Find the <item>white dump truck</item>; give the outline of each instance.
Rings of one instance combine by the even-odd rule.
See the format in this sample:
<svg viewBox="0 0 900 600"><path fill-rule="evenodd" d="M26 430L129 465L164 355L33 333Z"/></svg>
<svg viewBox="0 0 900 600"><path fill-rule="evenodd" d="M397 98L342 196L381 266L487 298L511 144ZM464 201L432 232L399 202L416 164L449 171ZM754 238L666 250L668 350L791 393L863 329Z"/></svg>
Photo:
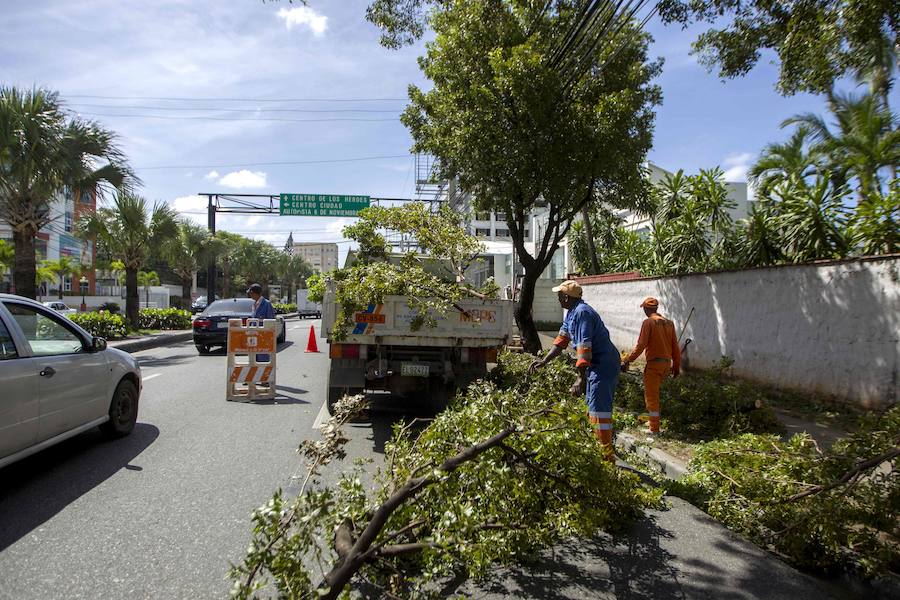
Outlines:
<svg viewBox="0 0 900 600"><path fill-rule="evenodd" d="M345 394L385 394L427 403L434 408L442 406L456 387L461 387L486 374L487 363L496 361L498 350L509 341L512 329L514 303L509 300L465 300L457 303L465 312L453 310L445 317L437 317L437 325L412 331L411 324L417 314L408 307L406 296L387 296L382 304L372 304L354 313L345 338L338 342L332 338L338 309L333 293L329 292L325 295L322 327L329 344L330 366L328 396L328 411Z"/></svg>

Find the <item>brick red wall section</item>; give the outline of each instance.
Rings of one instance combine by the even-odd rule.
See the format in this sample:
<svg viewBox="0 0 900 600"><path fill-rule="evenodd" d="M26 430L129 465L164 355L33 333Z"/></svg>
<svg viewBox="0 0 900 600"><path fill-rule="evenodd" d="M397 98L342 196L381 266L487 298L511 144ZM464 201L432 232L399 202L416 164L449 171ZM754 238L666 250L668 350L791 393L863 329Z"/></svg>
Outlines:
<svg viewBox="0 0 900 600"><path fill-rule="evenodd" d="M571 278L581 285L590 284L608 283L613 282L634 280L642 278L640 272L634 271L630 272L610 273L597 275L583 276L576 276Z"/></svg>

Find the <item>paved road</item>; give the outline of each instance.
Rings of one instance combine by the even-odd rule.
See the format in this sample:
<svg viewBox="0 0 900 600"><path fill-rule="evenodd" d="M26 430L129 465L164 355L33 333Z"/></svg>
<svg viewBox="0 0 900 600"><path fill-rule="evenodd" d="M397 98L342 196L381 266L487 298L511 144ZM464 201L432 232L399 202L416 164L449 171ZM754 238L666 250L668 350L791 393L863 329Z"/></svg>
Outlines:
<svg viewBox="0 0 900 600"><path fill-rule="evenodd" d="M0 471L0 599L109 598L222 598L228 594L227 562L240 560L249 538L251 511L269 499L276 487L291 489L302 463L294 451L303 439L317 436L316 427L323 419L328 360L326 354L304 354L310 324L319 329L319 321L290 320L287 343L278 349L278 400L270 403L244 404L224 402L225 354L199 356L191 344L139 352L145 386L137 426L131 437L105 442L96 431L87 433ZM479 597L606 598L831 598L842 597L733 536L694 508L674 500L671 511L650 514L627 535L567 545L545 555L545 560L524 570L498 571L488 585L463 584L461 591ZM349 428L348 463L359 457L373 457L377 464L390 434L390 417L385 415ZM327 473L330 480L344 467L336 463Z"/></svg>

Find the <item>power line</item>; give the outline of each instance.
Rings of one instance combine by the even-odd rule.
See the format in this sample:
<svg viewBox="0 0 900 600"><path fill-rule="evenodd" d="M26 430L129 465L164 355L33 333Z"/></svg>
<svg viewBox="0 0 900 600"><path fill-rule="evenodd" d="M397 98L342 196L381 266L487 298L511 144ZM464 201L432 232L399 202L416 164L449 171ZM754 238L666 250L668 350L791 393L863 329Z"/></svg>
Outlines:
<svg viewBox="0 0 900 600"><path fill-rule="evenodd" d="M227 121L247 121L270 122L336 122L340 121L353 122L394 122L399 121L399 118L374 118L370 119L366 118L348 118L344 117L309 119L269 118L265 117L257 118L198 116L151 115L143 114L116 114L70 111L80 115L99 117L126 118L160 119L169 120L204 120Z"/></svg>
<svg viewBox="0 0 900 600"><path fill-rule="evenodd" d="M133 105L95 104L86 104L76 103L75 106L104 109L182 111L205 111L241 113L250 111L268 113L398 113L403 109L301 109L281 108L267 109L250 107L240 108L205 107L163 106Z"/></svg>
<svg viewBox="0 0 900 600"><path fill-rule="evenodd" d="M84 98L114 100L132 100L171 101L186 101L190 102L199 101L248 102L372 102L395 101L407 101L408 97L394 98L376 98L372 97L364 98L252 98L208 97L162 97L140 96L120 96L77 94L65 94L64 98Z"/></svg>
<svg viewBox="0 0 900 600"><path fill-rule="evenodd" d="M191 169L214 168L232 168L252 166L303 165L352 162L387 159L404 158L409 157L408 153L401 155L388 155L361 157L341 159L325 159L319 160L297 161L260 162L248 163L225 164L213 165L173 165L141 167L134 167L137 169L144 170L167 169Z"/></svg>

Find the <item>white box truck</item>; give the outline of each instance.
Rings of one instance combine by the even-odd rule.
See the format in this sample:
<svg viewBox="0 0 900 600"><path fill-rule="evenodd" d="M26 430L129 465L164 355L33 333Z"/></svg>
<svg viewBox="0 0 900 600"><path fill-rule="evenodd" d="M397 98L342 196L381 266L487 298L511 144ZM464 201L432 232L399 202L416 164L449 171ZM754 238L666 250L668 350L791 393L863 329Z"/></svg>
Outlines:
<svg viewBox="0 0 900 600"><path fill-rule="evenodd" d="M308 300L308 289L298 289L296 294L297 298L297 310L299 318L305 318L309 317L318 318L322 318L322 304Z"/></svg>
<svg viewBox="0 0 900 600"><path fill-rule="evenodd" d="M437 316L437 326L412 331L410 325L416 315L408 306L407 298L402 296L387 296L381 304L372 304L354 313L345 338L337 342L333 337L338 309L333 293L329 291L325 295L322 327L329 345L330 365L328 388L328 410L332 411L334 403L345 394L372 393L425 401L435 408L443 406L455 388L461 387L486 374L488 362L496 362L497 352L509 341L512 329L514 302L510 300L465 300L457 303L465 312L453 310L445 317Z"/></svg>

